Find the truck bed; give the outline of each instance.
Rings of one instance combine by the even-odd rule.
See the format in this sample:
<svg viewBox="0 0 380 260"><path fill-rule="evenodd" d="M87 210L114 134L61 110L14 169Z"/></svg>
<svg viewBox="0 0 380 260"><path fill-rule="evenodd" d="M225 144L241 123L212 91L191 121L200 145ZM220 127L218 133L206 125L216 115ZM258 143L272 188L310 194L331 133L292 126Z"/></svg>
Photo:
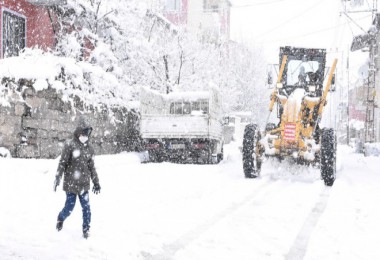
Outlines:
<svg viewBox="0 0 380 260"><path fill-rule="evenodd" d="M189 115L188 116L182 115L181 116L175 115L143 115L141 118L141 132L142 138L158 138L156 139L165 138L204 138L217 139L221 138L222 132L221 124L216 119L212 119L207 115L199 115L195 116Z"/></svg>

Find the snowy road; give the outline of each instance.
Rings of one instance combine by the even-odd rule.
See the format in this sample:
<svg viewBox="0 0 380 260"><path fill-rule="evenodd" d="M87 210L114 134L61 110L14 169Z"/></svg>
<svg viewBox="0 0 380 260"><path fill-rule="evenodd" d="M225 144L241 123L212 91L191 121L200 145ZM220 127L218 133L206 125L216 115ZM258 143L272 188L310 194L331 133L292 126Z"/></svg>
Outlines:
<svg viewBox="0 0 380 260"><path fill-rule="evenodd" d="M316 169L268 161L264 165L261 178L252 180L243 178L240 153L235 145L228 145L226 149L226 160L218 165L180 165L168 163L156 164L141 164L136 154L125 154L96 157L96 163L102 187L101 195L91 194L92 219L91 238L85 241L81 236L81 212L79 203L64 224L63 230L58 233L55 229L56 217L63 205L65 197L61 189L56 194L52 190L57 160L0 160L0 259L114 259L177 260L292 259L380 259L380 203L380 158L353 154L345 147L340 147L337 180L332 188L325 187Z"/></svg>

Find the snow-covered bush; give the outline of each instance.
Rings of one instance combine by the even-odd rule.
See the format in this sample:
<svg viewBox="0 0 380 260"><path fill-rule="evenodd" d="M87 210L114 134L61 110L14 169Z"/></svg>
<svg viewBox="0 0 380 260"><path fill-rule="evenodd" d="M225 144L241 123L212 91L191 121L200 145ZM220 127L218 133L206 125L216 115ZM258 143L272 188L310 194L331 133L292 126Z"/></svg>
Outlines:
<svg viewBox="0 0 380 260"><path fill-rule="evenodd" d="M127 107L130 94L127 88L123 88L115 75L107 72L100 66L77 60L73 58L55 56L51 53L44 53L40 50L27 49L26 51L20 54L20 56L0 60L0 77L13 79L17 81L20 79L34 81L33 87L37 91L42 90L50 87L57 90L60 94L63 101L67 102L74 103L75 97L79 96L84 103L84 106L101 107L106 106L110 107L117 106L122 106ZM2 104L7 100L5 94L10 92L5 90L10 88L0 83L0 93L4 93L4 95L0 95L0 99L5 101Z"/></svg>
<svg viewBox="0 0 380 260"><path fill-rule="evenodd" d="M0 158L11 158L11 154L9 150L3 147L0 147Z"/></svg>
<svg viewBox="0 0 380 260"><path fill-rule="evenodd" d="M364 152L365 156L380 156L380 143L365 143L364 146Z"/></svg>

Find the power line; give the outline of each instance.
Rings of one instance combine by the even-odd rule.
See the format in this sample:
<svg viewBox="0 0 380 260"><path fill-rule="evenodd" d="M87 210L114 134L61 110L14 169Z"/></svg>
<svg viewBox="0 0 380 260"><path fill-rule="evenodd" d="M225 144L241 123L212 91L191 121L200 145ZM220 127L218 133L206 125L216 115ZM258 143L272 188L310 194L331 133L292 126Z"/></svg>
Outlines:
<svg viewBox="0 0 380 260"><path fill-rule="evenodd" d="M281 2L287 1L289 0L273 0L271 1L264 1L255 3L240 5L232 5L233 8L238 8L251 7L255 6L268 5Z"/></svg>
<svg viewBox="0 0 380 260"><path fill-rule="evenodd" d="M258 6L274 4L276 3L288 1L295 1L293 0L273 0L271 1L263 1L255 3L239 5L231 5L231 8L241 8ZM205 13L209 13L223 11L228 8L226 7L215 7L208 9L203 8L199 9L192 9L190 10L192 12ZM188 13L189 11L189 10L183 10L181 7L180 9L172 10L167 9L166 12L176 14L178 15Z"/></svg>
<svg viewBox="0 0 380 260"><path fill-rule="evenodd" d="M256 37L256 38L260 38L282 27L286 24L302 16L313 9L314 8L324 2L326 0L318 0L317 3L311 6L294 16L284 22L283 22L275 27L271 28L273 29L268 30L262 34Z"/></svg>
<svg viewBox="0 0 380 260"><path fill-rule="evenodd" d="M320 30L318 30L308 33L296 36L283 38L280 38L272 40L270 41L274 41L285 40L294 39L311 35L316 34L327 31L335 29L346 25L351 23L349 22L340 24L337 25L332 27L328 27ZM362 20L371 16L372 15L368 15L356 20ZM265 41L263 42L259 42L262 43L266 43Z"/></svg>
<svg viewBox="0 0 380 260"><path fill-rule="evenodd" d="M344 12L345 16L350 20L357 26L365 33L367 32L361 27L361 26L357 24L355 20L354 20L349 16L348 16L346 12Z"/></svg>

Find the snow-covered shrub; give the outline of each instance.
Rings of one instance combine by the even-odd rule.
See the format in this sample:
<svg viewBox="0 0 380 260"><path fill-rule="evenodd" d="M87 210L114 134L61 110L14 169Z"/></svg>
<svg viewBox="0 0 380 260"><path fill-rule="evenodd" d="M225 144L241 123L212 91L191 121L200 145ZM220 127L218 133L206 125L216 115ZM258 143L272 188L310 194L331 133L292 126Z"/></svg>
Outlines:
<svg viewBox="0 0 380 260"><path fill-rule="evenodd" d="M380 143L365 143L364 146L364 152L365 156L380 156Z"/></svg>
<svg viewBox="0 0 380 260"><path fill-rule="evenodd" d="M116 76L106 71L99 65L94 65L84 61L78 61L73 58L55 56L51 53L44 53L40 50L28 49L19 56L0 60L0 78L10 78L16 80L21 79L34 81L33 87L37 91L49 88L56 89L61 96L63 101L67 102L74 103L76 95L83 101L85 106L89 106L102 108L104 106L110 107L119 106L127 107L130 96L129 89L121 86L119 81ZM0 92L10 88L0 84ZM1 100L5 98L0 95ZM5 101L1 104L6 104Z"/></svg>
<svg viewBox="0 0 380 260"><path fill-rule="evenodd" d="M0 158L11 158L11 154L9 150L3 147L0 147Z"/></svg>
<svg viewBox="0 0 380 260"><path fill-rule="evenodd" d="M82 54L82 47L81 42L78 41L79 36L78 32L74 32L67 34L63 37L61 37L61 39L58 43L57 48L62 52L64 56L74 58L78 60L79 60Z"/></svg>

